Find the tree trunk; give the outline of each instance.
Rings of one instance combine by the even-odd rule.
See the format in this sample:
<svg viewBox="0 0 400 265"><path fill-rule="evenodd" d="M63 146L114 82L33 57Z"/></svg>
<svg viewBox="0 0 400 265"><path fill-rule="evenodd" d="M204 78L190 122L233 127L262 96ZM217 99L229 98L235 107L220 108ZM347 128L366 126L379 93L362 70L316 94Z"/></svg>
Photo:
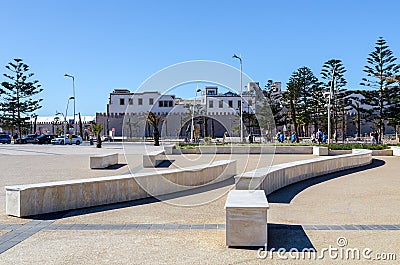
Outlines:
<svg viewBox="0 0 400 265"><path fill-rule="evenodd" d="M294 127L295 132L297 136L296 138L296 142L299 143L299 138L298 127L296 119L296 113L294 104L293 99L290 99L290 108L292 119L292 120Z"/></svg>
<svg viewBox="0 0 400 265"><path fill-rule="evenodd" d="M97 136L97 142L96 147L98 148L102 148L102 143L100 133L98 133Z"/></svg>
<svg viewBox="0 0 400 265"><path fill-rule="evenodd" d="M78 113L79 121L80 135L82 138L83 136L83 132L82 123L81 116L80 112Z"/></svg>
<svg viewBox="0 0 400 265"><path fill-rule="evenodd" d="M154 127L153 134L154 142L154 146L159 146L159 132L157 127Z"/></svg>

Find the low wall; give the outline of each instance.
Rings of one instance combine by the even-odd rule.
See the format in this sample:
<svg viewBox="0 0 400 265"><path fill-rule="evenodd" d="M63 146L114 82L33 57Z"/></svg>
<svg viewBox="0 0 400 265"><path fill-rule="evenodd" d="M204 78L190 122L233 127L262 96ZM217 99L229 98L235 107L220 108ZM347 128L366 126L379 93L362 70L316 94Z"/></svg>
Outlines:
<svg viewBox="0 0 400 265"><path fill-rule="evenodd" d="M263 145L225 145L217 146L219 145L209 146L200 146L202 145L196 147L196 153L199 154L313 154L313 146L285 146Z"/></svg>
<svg viewBox="0 0 400 265"><path fill-rule="evenodd" d="M154 196L167 194L189 189L203 185L219 182L236 175L236 161L230 160L223 160L208 164L179 169L174 169L130 175L125 175L64 181L53 182L24 185L6 186L6 214L20 217L81 208L109 204L144 198Z"/></svg>
<svg viewBox="0 0 400 265"><path fill-rule="evenodd" d="M393 150L391 149L386 149L382 150L372 150L372 156L393 156Z"/></svg>
<svg viewBox="0 0 400 265"><path fill-rule="evenodd" d="M351 168L363 166L372 163L372 152L369 150L358 150L354 149L351 154L342 155L330 157L320 157L311 159L276 165L265 168L261 168L236 176L235 177L236 189L241 190L248 190L263 189L268 194L285 186L310 178Z"/></svg>

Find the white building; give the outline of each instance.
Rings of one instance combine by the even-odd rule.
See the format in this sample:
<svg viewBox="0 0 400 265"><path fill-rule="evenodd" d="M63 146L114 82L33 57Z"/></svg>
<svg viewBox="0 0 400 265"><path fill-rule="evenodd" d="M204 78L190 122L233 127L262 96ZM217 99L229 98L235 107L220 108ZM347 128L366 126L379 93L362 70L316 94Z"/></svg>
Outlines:
<svg viewBox="0 0 400 265"><path fill-rule="evenodd" d="M96 113L96 121L103 124L104 128L109 132L113 131L115 136L129 135L127 137L139 137L150 136L152 132L146 121L146 115L150 111L163 116L160 129L161 136L165 138L173 138L187 136L188 129L191 125L191 121L193 106L195 100L191 100L176 98L175 95L163 95L158 92L149 92L133 93L126 89L116 89L109 95L109 102L107 105L107 113ZM259 88L258 83L249 83L248 89L242 93L242 100L239 94L231 92L223 93L219 93L217 86L208 86L204 89L200 98L196 98L195 117L195 126L201 127L202 137L211 135L217 137L221 137L227 131L231 135L233 130L237 130L242 102L243 102L243 113L249 113L254 114L254 106L256 99L253 87Z"/></svg>
<svg viewBox="0 0 400 265"><path fill-rule="evenodd" d="M248 91L243 91L242 100L239 94L231 92L223 93L225 94L218 93L218 87L214 86L214 87L207 86L202 94L201 104L205 107L207 111L207 115L225 115L229 114L233 115L241 112L240 111L242 102L243 102L243 112L254 113L253 105L255 101L255 93Z"/></svg>
<svg viewBox="0 0 400 265"><path fill-rule="evenodd" d="M151 92L143 92L135 93L131 92L127 89L116 89L109 95L109 102L107 105L107 115L123 115L126 113L132 113L136 114L145 113L151 111L158 114L165 114L170 112L174 108L175 104L175 95L162 95L158 92L155 91Z"/></svg>

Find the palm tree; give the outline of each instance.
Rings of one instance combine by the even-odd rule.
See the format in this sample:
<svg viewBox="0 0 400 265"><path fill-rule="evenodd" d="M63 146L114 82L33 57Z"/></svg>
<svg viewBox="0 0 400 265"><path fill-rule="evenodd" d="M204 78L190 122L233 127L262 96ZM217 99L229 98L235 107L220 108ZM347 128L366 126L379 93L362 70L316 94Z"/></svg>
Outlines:
<svg viewBox="0 0 400 265"><path fill-rule="evenodd" d="M95 124L92 126L92 130L94 134L95 134L97 138L97 142L96 146L97 148L101 148L102 147L102 143L101 139L100 134L101 133L103 129L103 125L101 124Z"/></svg>
<svg viewBox="0 0 400 265"><path fill-rule="evenodd" d="M161 116L154 114L156 113L150 112L149 113L146 119L146 122L153 127L153 132L154 146L159 146L159 139L160 137L158 127L161 120Z"/></svg>

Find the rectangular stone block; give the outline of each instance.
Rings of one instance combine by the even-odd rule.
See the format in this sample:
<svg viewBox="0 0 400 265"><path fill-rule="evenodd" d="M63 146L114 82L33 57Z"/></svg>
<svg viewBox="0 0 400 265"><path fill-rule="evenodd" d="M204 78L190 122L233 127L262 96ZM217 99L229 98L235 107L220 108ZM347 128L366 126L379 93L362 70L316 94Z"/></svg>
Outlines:
<svg viewBox="0 0 400 265"><path fill-rule="evenodd" d="M116 153L112 153L114 154L108 154L100 155L90 156L90 168L93 169L99 169L106 168L113 165L118 164L118 154Z"/></svg>
<svg viewBox="0 0 400 265"><path fill-rule="evenodd" d="M317 146L313 146L313 155L320 156L327 156L328 154L328 149L327 147Z"/></svg>
<svg viewBox="0 0 400 265"><path fill-rule="evenodd" d="M400 147L396 146L392 146L391 148L392 152L392 155L395 156L400 156Z"/></svg>
<svg viewBox="0 0 400 265"><path fill-rule="evenodd" d="M226 213L226 246L263 246L267 245L267 210L269 207L264 191L259 190L253 191L237 190L230 191L225 205Z"/></svg>
<svg viewBox="0 0 400 265"><path fill-rule="evenodd" d="M166 159L165 152L164 150L160 150L158 151L154 151L143 155L143 167L148 168L156 167L157 166L163 161Z"/></svg>

